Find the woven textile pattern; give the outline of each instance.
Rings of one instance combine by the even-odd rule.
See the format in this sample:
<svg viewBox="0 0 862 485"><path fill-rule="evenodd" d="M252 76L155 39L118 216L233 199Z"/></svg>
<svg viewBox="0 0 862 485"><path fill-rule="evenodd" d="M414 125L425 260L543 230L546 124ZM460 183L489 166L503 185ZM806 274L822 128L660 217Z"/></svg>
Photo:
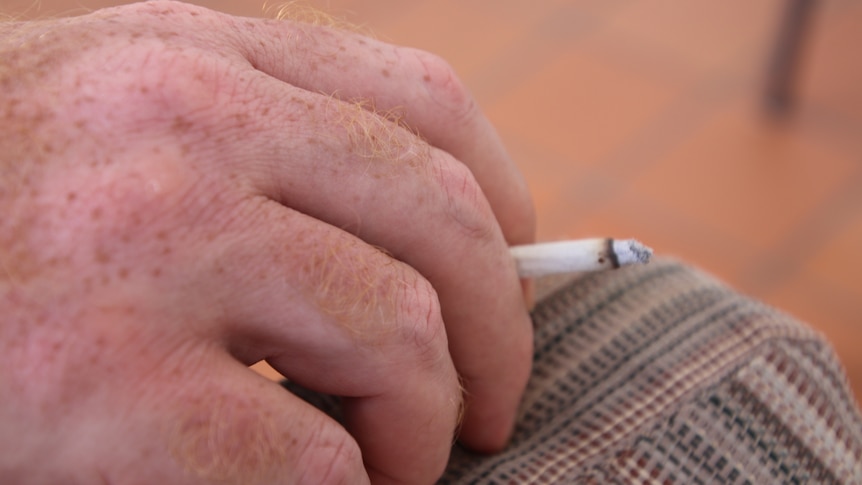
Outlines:
<svg viewBox="0 0 862 485"><path fill-rule="evenodd" d="M542 299L532 313L536 332L533 373L521 409L513 440L505 452L491 456L474 455L456 446L442 483L518 484L522 483L625 484L802 484L819 483L862 484L862 418L831 348L812 330L792 318L738 294L709 277L674 261L659 261L647 266L586 275L568 282ZM337 400L296 390L309 400L337 416Z"/></svg>

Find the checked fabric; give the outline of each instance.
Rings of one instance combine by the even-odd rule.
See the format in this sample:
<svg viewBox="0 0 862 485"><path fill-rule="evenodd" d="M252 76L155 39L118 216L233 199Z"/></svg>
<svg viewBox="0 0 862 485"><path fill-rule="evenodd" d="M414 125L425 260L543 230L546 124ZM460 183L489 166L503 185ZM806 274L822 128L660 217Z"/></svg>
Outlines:
<svg viewBox="0 0 862 485"><path fill-rule="evenodd" d="M490 456L474 455L456 445L441 484L450 484L824 484L862 484L862 417L833 351L820 335L791 317L737 293L712 278L678 262L660 260L644 266L591 274L563 281L543 280L545 290L532 314L536 333L533 374L522 404L513 440L504 452ZM337 400L295 389L308 400L337 416Z"/></svg>

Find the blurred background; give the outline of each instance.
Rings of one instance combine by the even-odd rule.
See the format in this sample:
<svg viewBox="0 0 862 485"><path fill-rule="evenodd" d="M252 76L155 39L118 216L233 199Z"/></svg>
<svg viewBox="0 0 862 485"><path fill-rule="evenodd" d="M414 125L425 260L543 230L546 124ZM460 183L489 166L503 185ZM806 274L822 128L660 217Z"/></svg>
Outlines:
<svg viewBox="0 0 862 485"><path fill-rule="evenodd" d="M654 247L658 254L678 257L709 271L737 289L799 317L828 335L845 365L857 397L862 393L862 214L862 1L737 0L645 1L621 0L547 0L531 2L511 0L311 0L303 2L360 25L382 40L429 50L448 59L496 126L529 182L538 208L540 240L593 236L635 237ZM81 14L90 9L129 2L118 0L0 0L0 12L24 18ZM192 2L241 16L272 16L260 0L201 0Z"/></svg>

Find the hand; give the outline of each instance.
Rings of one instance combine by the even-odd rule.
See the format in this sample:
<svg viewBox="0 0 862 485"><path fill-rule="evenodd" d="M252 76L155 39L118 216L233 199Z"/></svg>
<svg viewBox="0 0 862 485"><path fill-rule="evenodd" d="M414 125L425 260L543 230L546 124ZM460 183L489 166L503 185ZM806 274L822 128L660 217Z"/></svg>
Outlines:
<svg viewBox="0 0 862 485"><path fill-rule="evenodd" d="M479 451L496 451L506 444L531 364L532 331L507 245L532 241L534 218L526 188L492 128L447 65L428 53L388 45L353 33L295 22L236 18L181 3L155 1L99 11L82 17L0 26L0 356L0 483L241 483L432 482L443 471L460 417L463 385L467 400L459 439ZM262 359L306 388L344 397L345 427L246 367Z"/></svg>

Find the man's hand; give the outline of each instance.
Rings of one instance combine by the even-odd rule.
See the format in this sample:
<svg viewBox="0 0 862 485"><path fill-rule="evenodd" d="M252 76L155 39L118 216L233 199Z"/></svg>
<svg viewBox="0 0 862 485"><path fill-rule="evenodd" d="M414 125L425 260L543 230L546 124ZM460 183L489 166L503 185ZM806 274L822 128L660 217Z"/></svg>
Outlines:
<svg viewBox="0 0 862 485"><path fill-rule="evenodd" d="M243 483L432 482L443 471L466 397L460 440L479 451L495 451L506 444L529 371L532 352L531 328L507 245L532 241L534 218L526 188L490 125L445 62L424 52L392 46L348 32L299 23L236 18L180 3L157 1L100 11L78 18L0 25L0 443L0 483ZM263 359L306 388L344 397L345 428L246 366Z"/></svg>

